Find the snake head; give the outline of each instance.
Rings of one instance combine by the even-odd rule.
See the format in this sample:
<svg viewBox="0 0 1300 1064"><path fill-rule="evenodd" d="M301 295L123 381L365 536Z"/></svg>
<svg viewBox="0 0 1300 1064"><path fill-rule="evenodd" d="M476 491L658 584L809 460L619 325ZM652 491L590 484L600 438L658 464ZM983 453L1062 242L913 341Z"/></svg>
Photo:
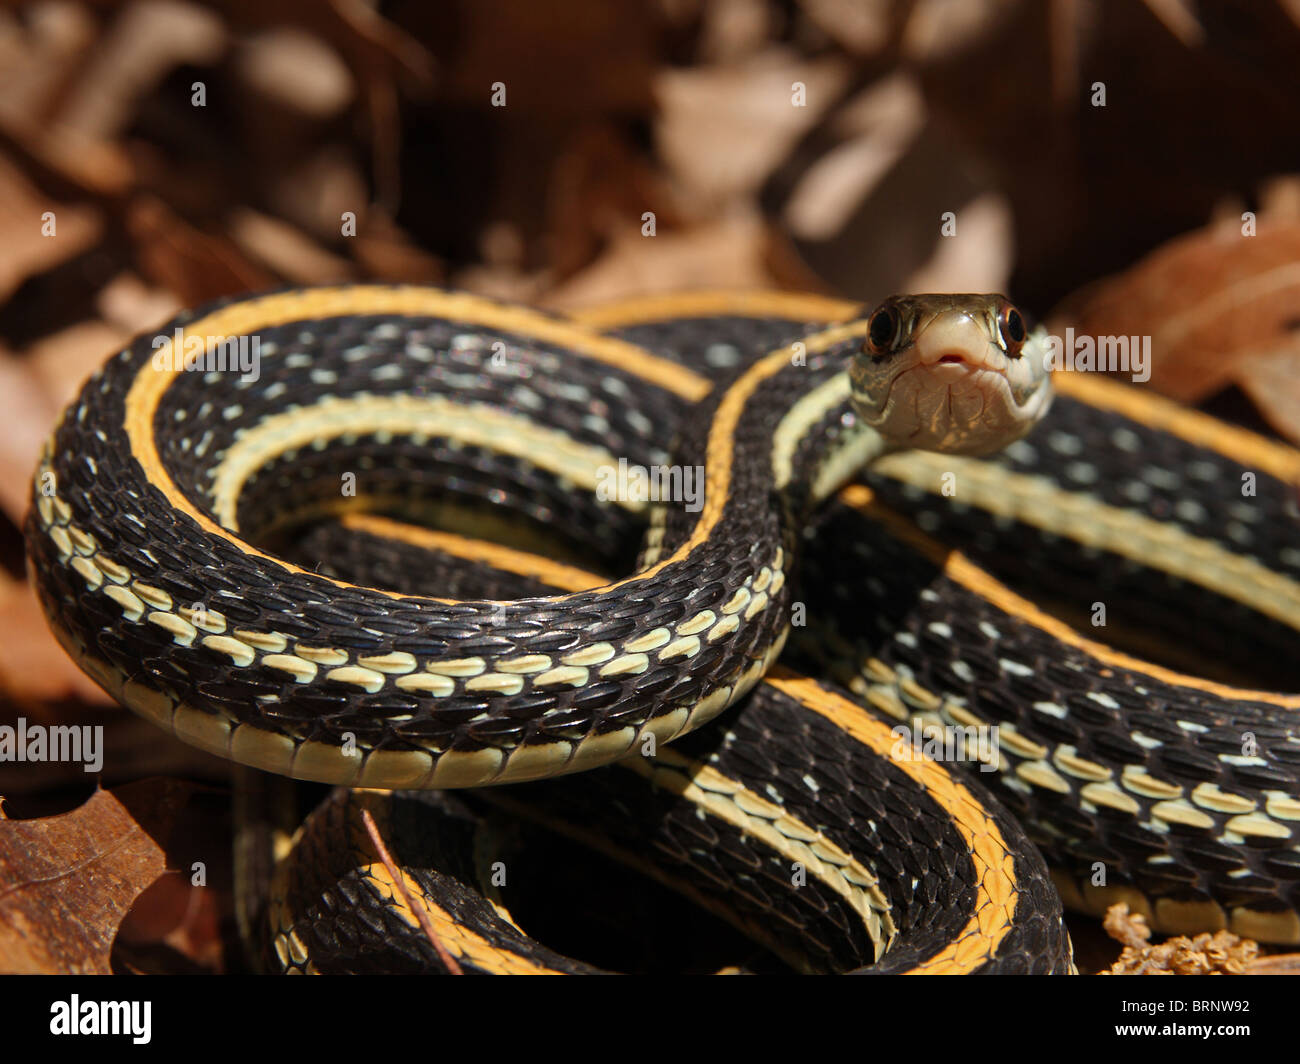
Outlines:
<svg viewBox="0 0 1300 1064"><path fill-rule="evenodd" d="M867 319L866 336L850 367L854 411L893 446L972 455L989 454L1026 434L1048 410L1051 398L1046 331L1041 327L1031 331L1020 312L1006 297L998 294L895 295L881 302Z"/></svg>

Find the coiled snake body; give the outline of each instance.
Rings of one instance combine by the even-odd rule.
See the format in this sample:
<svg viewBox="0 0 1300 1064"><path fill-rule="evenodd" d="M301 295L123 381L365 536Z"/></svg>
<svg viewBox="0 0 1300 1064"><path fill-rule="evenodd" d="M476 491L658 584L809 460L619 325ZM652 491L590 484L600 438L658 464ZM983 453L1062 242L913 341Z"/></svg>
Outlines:
<svg viewBox="0 0 1300 1064"><path fill-rule="evenodd" d="M1085 909L1130 899L1166 928L1222 923L1272 941L1297 941L1293 698L1199 680L1111 651L1025 603L983 571L892 517L864 485L845 487L807 550L812 507L894 446L942 447L947 456L880 458L876 493L932 491L956 468L957 500L977 513L1132 554L1134 531L1160 537L1172 572L1264 615L1261 633L1295 626L1288 548L1293 453L1166 406L1087 384L1057 406L1095 418L1112 443L1152 432L1177 461L1256 473L1255 511L1276 534L1274 556L1243 554L1130 505L1069 510L1069 463L1030 462L1042 430L999 466L971 458L1023 435L1046 404L1040 351L1011 306L997 297L904 297L852 322L850 305L769 295L650 301L591 315L585 328L460 294L351 285L233 301L177 323L209 355L228 337L256 337L261 364L255 380L143 338L90 381L57 430L40 467L27 531L35 579L53 628L82 667L122 701L198 745L271 772L370 788L458 788L617 767L485 794L492 804L582 839L687 892L807 970L1063 970L1070 962L1058 906L1033 847L981 785L901 748L889 725L1002 726L994 780L1052 858L1068 901ZM462 801L358 795L331 801L302 828L295 848L316 859L284 866L273 912L273 946L286 968L438 967L403 906L416 897L454 954L481 970L582 970L517 928L500 893L473 889L484 846ZM649 504L634 491L601 492L611 471L698 468L697 496L658 508L634 576L611 572L636 544ZM822 637L798 641L853 694L781 671L718 725L700 728L756 685L781 649L795 606L804 606ZM381 864L329 843L366 805L394 830L409 890ZM393 961L357 944L362 926L388 927ZM807 600L792 600L794 561L806 555ZM731 372L718 388L692 366Z"/></svg>

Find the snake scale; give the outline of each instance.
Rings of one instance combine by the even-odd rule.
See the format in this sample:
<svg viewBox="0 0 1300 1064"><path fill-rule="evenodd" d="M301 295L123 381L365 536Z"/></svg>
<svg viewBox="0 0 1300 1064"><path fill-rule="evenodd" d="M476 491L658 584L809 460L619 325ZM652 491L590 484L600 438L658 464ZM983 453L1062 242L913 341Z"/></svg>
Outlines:
<svg viewBox="0 0 1300 1064"><path fill-rule="evenodd" d="M591 970L528 937L484 872L496 844L483 823L529 819L626 863L719 914L799 971L1066 971L1070 950L1040 849L1067 904L1090 912L1127 900L1167 931L1231 928L1268 941L1299 942L1295 697L1202 678L1112 648L1006 586L1043 569L1064 601L1108 600L1140 634L1159 616L1165 647L1242 668L1280 651L1268 679L1288 683L1285 650L1298 624L1295 452L1129 389L1061 373L1047 423L1021 441L1048 404L1041 340L1001 297L896 297L865 316L856 304L772 293L700 293L602 307L576 323L462 294L406 287L346 286L238 299L189 314L111 359L64 415L38 468L27 534L35 583L53 630L81 666L119 700L192 743L270 772L364 788L336 794L305 822L279 872L270 931L274 958L290 970L440 970L413 904L466 967L486 971ZM997 750L943 765L899 743L897 727L985 730L995 724ZM698 471L665 505L600 479L614 470ZM382 824L403 870L398 884L357 832L363 807ZM261 374L241 374L212 361L226 338L256 338ZM820 680L771 665L791 631L791 661ZM200 337L197 357L177 358L181 336ZM1231 633L1206 635L1204 618L1224 618Z"/></svg>

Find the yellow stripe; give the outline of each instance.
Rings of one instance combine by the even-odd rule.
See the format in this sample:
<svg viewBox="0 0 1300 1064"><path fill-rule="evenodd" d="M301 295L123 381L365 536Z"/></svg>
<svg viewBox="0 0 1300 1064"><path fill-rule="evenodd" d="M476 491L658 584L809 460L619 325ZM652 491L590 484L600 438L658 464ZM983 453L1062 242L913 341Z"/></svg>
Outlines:
<svg viewBox="0 0 1300 1064"><path fill-rule="evenodd" d="M743 290L698 290L626 299L568 312L571 318L590 328L609 330L679 318L708 317L723 315L762 317L831 322L846 321L862 312L862 304L810 293L747 289Z"/></svg>
<svg viewBox="0 0 1300 1064"><path fill-rule="evenodd" d="M425 909L441 942L458 960L471 962L475 967L493 974L534 975L554 975L567 974L533 961L522 955L495 945L470 930L426 895L423 887L403 869L399 869L405 887L411 898ZM418 918L406 904L401 890L397 887L382 861L375 860L359 870L392 898L389 910L395 912L416 931L423 934Z"/></svg>
<svg viewBox="0 0 1300 1064"><path fill-rule="evenodd" d="M495 974L564 974L508 949L495 945L460 922L426 895L423 887L400 866L401 887L396 883L378 854L361 821L361 807L369 809L382 836L391 836L390 806L391 795L376 791L360 791L349 797L343 811L352 855L368 861L357 869L377 893L387 897L389 909L396 913L418 933L424 935L419 919L406 903L401 886L428 915L443 946L458 959ZM293 869L286 859L277 863L271 894L272 903L268 917L278 939L290 944L296 936L293 929L298 920L290 890ZM299 827L292 840L291 849L296 849L302 840L307 824Z"/></svg>
<svg viewBox="0 0 1300 1064"><path fill-rule="evenodd" d="M502 570L537 580L564 591L577 592L603 586L609 582L607 577L557 562L543 556L481 540L407 524L374 515L355 513L344 516L339 523L345 528L399 541L418 547L489 565Z"/></svg>
<svg viewBox="0 0 1300 1064"><path fill-rule="evenodd" d="M1212 450L1250 469L1264 472L1285 482L1300 483L1300 451L1235 426L1229 425L1210 416L1144 390L1097 375L1071 372L1054 372L1052 376L1053 385L1062 394L1099 409L1112 411L1148 427L1164 431L1195 445Z"/></svg>
<svg viewBox="0 0 1300 1064"><path fill-rule="evenodd" d="M1185 530L1175 524L1107 503L1085 493L1063 489L1049 477L1016 472L978 459L918 452L884 456L873 470L936 494L945 474L956 474L963 500L986 512L1008 517L1074 541L1129 558L1232 599L1300 631L1300 584L1259 562Z"/></svg>
<svg viewBox="0 0 1300 1064"><path fill-rule="evenodd" d="M845 504L866 514L873 520L885 526L891 535L917 550L940 569L946 577L987 600L1001 610L1039 629L1049 636L1086 653L1105 665L1141 673L1168 684L1196 689L1230 701L1253 700L1288 708L1300 708L1300 695L1286 695L1275 692L1241 689L1172 670L1130 656L1087 638L1017 594L956 551L952 550L918 530L910 521L876 503L870 489L861 485L850 485L837 496Z"/></svg>
<svg viewBox="0 0 1300 1064"><path fill-rule="evenodd" d="M971 972L993 957L1012 926L1017 902L1017 885L1014 875L1014 856L999 828L967 788L938 763L923 758L913 759L908 748L902 758L893 757L898 745L889 727L855 704L821 687L818 683L778 668L768 675L767 682L826 719L879 756L888 759L914 780L950 817L969 850L976 886L974 910L966 926L938 953L917 965L909 974L963 974Z"/></svg>
<svg viewBox="0 0 1300 1064"><path fill-rule="evenodd" d="M520 817L542 823L551 830L614 860L675 892L704 911L712 913L750 939L762 945L797 971L807 970L806 957L787 947L772 935L770 925L761 919L745 917L713 895L702 892L688 879L674 876L661 866L647 859L644 852L615 845L606 832L591 830L584 825L564 820L550 820L539 817L535 807L510 795L518 789L507 787L485 789L481 797L496 807Z"/></svg>
<svg viewBox="0 0 1300 1064"><path fill-rule="evenodd" d="M659 752L653 760L634 756L616 763L754 837L787 860L798 863L840 897L859 915L879 959L896 934L889 901L873 872L820 831L793 817L789 812L711 766L694 761L670 749ZM782 833L782 824L795 837Z"/></svg>

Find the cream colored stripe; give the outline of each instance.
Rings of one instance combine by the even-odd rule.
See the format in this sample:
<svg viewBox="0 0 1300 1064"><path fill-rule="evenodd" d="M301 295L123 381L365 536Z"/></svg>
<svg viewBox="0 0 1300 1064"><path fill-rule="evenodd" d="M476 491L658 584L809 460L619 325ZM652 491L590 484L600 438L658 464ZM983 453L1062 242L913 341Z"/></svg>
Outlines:
<svg viewBox="0 0 1300 1064"><path fill-rule="evenodd" d="M828 411L848 400L851 387L848 373L839 373L798 400L779 422L773 435L771 458L776 487L780 490L788 485L793 475L793 460L800 441L805 437L810 428L824 418Z"/></svg>
<svg viewBox="0 0 1300 1064"><path fill-rule="evenodd" d="M1238 688L1179 672L1127 655L1104 644L1087 638L1016 593L962 555L922 532L908 519L885 507L877 505L869 488L860 484L852 484L839 493L839 500L882 525L895 538L917 550L942 570L945 576L1012 616L1039 629L1054 639L1080 650L1104 665L1145 674L1170 685L1188 687L1219 696L1230 701L1260 701L1290 709L1300 708L1300 695L1287 695L1276 692Z"/></svg>
<svg viewBox="0 0 1300 1064"><path fill-rule="evenodd" d="M605 448L580 443L563 431L542 427L529 418L486 405L460 403L443 396L401 395L382 396L326 397L311 406L273 415L246 429L228 449L215 469L212 488L215 516L224 527L237 532L237 504L244 485L250 477L280 455L349 434L366 435L381 432L447 438L530 462L587 490L596 490L599 467L615 468L618 460ZM643 510L645 504L630 501L621 503L630 510Z"/></svg>
<svg viewBox="0 0 1300 1064"><path fill-rule="evenodd" d="M1260 563L1186 531L1176 525L1104 503L1092 495L1064 490L1048 477L1019 473L976 459L911 452L883 457L874 470L939 495L944 474L955 473L956 499L973 506L1136 561L1213 591L1300 630L1300 584Z"/></svg>
<svg viewBox="0 0 1300 1064"><path fill-rule="evenodd" d="M811 429L837 407L848 402L851 386L848 373L839 373L800 399L781 420L773 435L771 458L775 483L778 489L784 489L794 476L794 457L800 443ZM812 499L823 499L845 484L856 473L885 452L889 447L879 432L857 421L850 434L841 438L834 449L818 470L811 486Z"/></svg>
<svg viewBox="0 0 1300 1064"><path fill-rule="evenodd" d="M1120 383L1097 374L1058 371L1052 374L1053 385L1059 393L1099 409L1113 411L1148 427L1167 432L1194 445L1212 450L1249 468L1265 472L1278 479L1300 484L1300 451L1229 424L1160 396L1151 394L1149 390Z"/></svg>
<svg viewBox="0 0 1300 1064"><path fill-rule="evenodd" d="M911 748L904 745L901 750L889 726L871 716L861 707L803 677L783 672L768 676L766 682L800 702L805 709L819 713L848 736L870 749L876 756L889 759L920 786L932 800L952 818L952 823L968 847L975 885L974 910L966 927L934 956L919 963L909 974L959 974L972 971L993 957L1013 925L1020 886L1015 877L1014 859L993 817L956 776L940 764L923 757L913 758Z"/></svg>
<svg viewBox="0 0 1300 1064"><path fill-rule="evenodd" d="M639 756L616 762L757 839L793 863L798 862L813 876L845 900L859 915L874 946L876 958L881 958L897 933L890 911L890 903L874 873L820 832L790 815L787 811L710 766L695 762L671 750L660 750L653 761Z"/></svg>

